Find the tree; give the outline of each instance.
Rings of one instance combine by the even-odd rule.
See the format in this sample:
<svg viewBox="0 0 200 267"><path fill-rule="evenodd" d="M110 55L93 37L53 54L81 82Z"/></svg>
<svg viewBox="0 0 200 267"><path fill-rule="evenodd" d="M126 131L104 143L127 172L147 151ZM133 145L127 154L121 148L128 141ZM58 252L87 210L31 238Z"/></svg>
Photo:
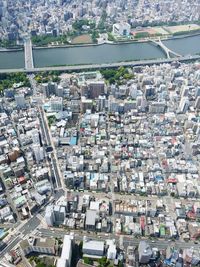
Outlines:
<svg viewBox="0 0 200 267"><path fill-rule="evenodd" d="M91 258L85 257L83 259L85 264L93 265L93 260Z"/></svg>

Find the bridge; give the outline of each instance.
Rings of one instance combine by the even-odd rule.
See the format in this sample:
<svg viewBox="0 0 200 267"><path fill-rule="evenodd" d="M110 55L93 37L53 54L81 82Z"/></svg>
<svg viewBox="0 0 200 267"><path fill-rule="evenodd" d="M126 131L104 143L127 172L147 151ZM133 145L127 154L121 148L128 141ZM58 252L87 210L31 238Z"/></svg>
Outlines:
<svg viewBox="0 0 200 267"><path fill-rule="evenodd" d="M172 58L171 57L170 55L177 57L179 57L183 56L173 51L163 44L163 43L160 38L160 36L158 40L158 41L151 39L149 40L152 42L156 45L160 47L165 53L168 59Z"/></svg>
<svg viewBox="0 0 200 267"><path fill-rule="evenodd" d="M167 58L161 59L144 60L132 61L122 62L110 63L98 64L78 65L59 66L45 67L29 69L22 68L16 69L0 69L0 73L13 73L18 72L31 73L35 73L45 71L51 71L53 70L70 72L75 71L84 71L101 69L110 68L117 68L122 66L125 67L133 67L158 64L169 63L171 63L175 61L183 62L200 60L200 55L195 55L191 56L184 56L173 58L165 59Z"/></svg>
<svg viewBox="0 0 200 267"><path fill-rule="evenodd" d="M28 70L34 69L33 57L32 48L32 43L30 38L26 38L25 40L24 38L24 49L25 65L25 69Z"/></svg>

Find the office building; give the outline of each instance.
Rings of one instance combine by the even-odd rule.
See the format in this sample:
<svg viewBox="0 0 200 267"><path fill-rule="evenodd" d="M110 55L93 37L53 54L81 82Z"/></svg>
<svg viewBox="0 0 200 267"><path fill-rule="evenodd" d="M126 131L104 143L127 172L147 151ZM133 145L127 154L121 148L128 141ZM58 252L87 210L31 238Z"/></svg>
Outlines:
<svg viewBox="0 0 200 267"><path fill-rule="evenodd" d="M61 97L63 97L64 89L61 85L58 85L56 88L56 96Z"/></svg>
<svg viewBox="0 0 200 267"><path fill-rule="evenodd" d="M32 140L34 144L40 144L40 142L39 133L37 129L33 129L31 132L31 134Z"/></svg>
<svg viewBox="0 0 200 267"><path fill-rule="evenodd" d="M56 112L63 111L63 101L62 97L51 97L50 102L50 107L52 112Z"/></svg>
<svg viewBox="0 0 200 267"><path fill-rule="evenodd" d="M45 211L45 220L47 225L51 227L53 226L55 222L55 218L53 210L53 206L50 205L49 207L48 205Z"/></svg>
<svg viewBox="0 0 200 267"><path fill-rule="evenodd" d="M113 24L113 29L112 33L115 35L120 36L128 36L130 35L130 31L131 27L128 23L124 22L125 23L117 23Z"/></svg>
<svg viewBox="0 0 200 267"><path fill-rule="evenodd" d="M65 235L64 237L62 250L61 257L58 259L57 264L56 266L59 267L69 267L71 266L71 262L72 252L74 236L72 235Z"/></svg>
<svg viewBox="0 0 200 267"><path fill-rule="evenodd" d="M152 250L148 243L145 241L140 241L138 248L139 258L139 262L143 264L147 264L149 262L152 255Z"/></svg>
<svg viewBox="0 0 200 267"><path fill-rule="evenodd" d="M105 86L105 82L103 81L92 81L94 82L90 82L88 85L88 98L94 99L99 97L99 96L104 94Z"/></svg>
<svg viewBox="0 0 200 267"><path fill-rule="evenodd" d="M189 105L189 101L188 97L182 97L179 104L179 108L178 109L180 113L186 113L187 109L188 111Z"/></svg>
<svg viewBox="0 0 200 267"><path fill-rule="evenodd" d="M24 94L16 94L15 97L15 99L17 107L21 108L25 108L26 106L26 104Z"/></svg>
<svg viewBox="0 0 200 267"><path fill-rule="evenodd" d="M195 103L195 108L200 109L200 96L197 96Z"/></svg>
<svg viewBox="0 0 200 267"><path fill-rule="evenodd" d="M83 247L82 249L84 256L101 258L104 254L104 243L103 241L87 240L87 238L84 238L83 243Z"/></svg>
<svg viewBox="0 0 200 267"><path fill-rule="evenodd" d="M44 159L44 151L43 147L40 146L40 144L34 144L32 147L34 154L35 159L37 163L38 163Z"/></svg>
<svg viewBox="0 0 200 267"><path fill-rule="evenodd" d="M56 253L56 240L52 238L32 238L28 240L27 239L20 242L20 246L22 251L25 256L29 255L31 253L37 253L51 255L55 255Z"/></svg>
<svg viewBox="0 0 200 267"><path fill-rule="evenodd" d="M66 216L66 212L65 207L64 207L57 205L56 205L53 210L55 220L55 224L58 225L62 224L64 221Z"/></svg>

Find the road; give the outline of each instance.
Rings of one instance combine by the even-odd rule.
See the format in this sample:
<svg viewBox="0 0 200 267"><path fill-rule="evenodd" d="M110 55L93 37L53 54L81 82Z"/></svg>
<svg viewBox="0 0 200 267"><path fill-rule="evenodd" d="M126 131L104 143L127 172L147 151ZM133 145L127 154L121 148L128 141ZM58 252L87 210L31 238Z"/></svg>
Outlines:
<svg viewBox="0 0 200 267"><path fill-rule="evenodd" d="M177 248L183 248L181 249L195 247L199 249L200 248L200 244L195 244L192 242L188 242L188 243L180 241L174 241L176 242L165 240L156 240L152 241L147 239L141 238L137 239L131 236L121 235L110 234L100 233L96 234L91 232L90 233L89 235L87 231L77 231L72 230L75 234L75 240L78 241L82 241L85 235L89 238L91 238L95 240L101 240L105 241L107 239L115 239L119 246L122 239L123 245L125 249L129 246L137 246L141 240L147 240L152 247L157 247L160 249L165 249L170 245L174 244ZM63 238L64 235L68 233L68 232L69 231L60 229L60 230L56 229L52 230L50 228L46 229L42 228L39 231L41 236L48 237L52 237Z"/></svg>
<svg viewBox="0 0 200 267"><path fill-rule="evenodd" d="M48 123L45 116L43 109L40 107L39 106L40 121L41 127L45 138L46 144L47 146L51 146L53 149L53 153L52 151L49 155L51 160L51 166L53 173L54 174L52 178L54 179L53 183L56 188L64 188L64 185L62 185L61 176L61 174L59 170L59 164L56 155L56 151L50 134L50 130L48 126Z"/></svg>
<svg viewBox="0 0 200 267"><path fill-rule="evenodd" d="M47 202L44 206L43 205L39 211L31 218L29 219L24 223L22 222L20 226L19 224L16 230L15 228L15 232L11 233L10 238L5 245L5 249L4 247L0 252L0 257L3 257L6 253L11 251L16 245L20 243L20 241L24 239L24 237L29 235L29 234L33 233L33 231L37 229L41 222L40 219L38 219L37 215L40 214L43 216L44 216L44 207L51 203L49 202ZM55 192L53 200L58 200L64 193L64 192L62 189Z"/></svg>
<svg viewBox="0 0 200 267"><path fill-rule="evenodd" d="M175 61L183 62L199 60L200 59L200 55L195 55L193 56L186 56L170 59L163 59L143 60L134 61L122 62L111 63L99 64L78 65L70 66L57 66L38 68L31 68L7 69L0 69L0 73L11 73L16 72L35 73L45 71L50 71L54 70L63 71L67 71L92 70L106 68L111 68L124 66L125 67L133 67L149 65L167 63L171 63Z"/></svg>
<svg viewBox="0 0 200 267"><path fill-rule="evenodd" d="M24 49L25 65L25 69L34 69L33 58L32 47L32 43L30 38L28 38L24 40Z"/></svg>

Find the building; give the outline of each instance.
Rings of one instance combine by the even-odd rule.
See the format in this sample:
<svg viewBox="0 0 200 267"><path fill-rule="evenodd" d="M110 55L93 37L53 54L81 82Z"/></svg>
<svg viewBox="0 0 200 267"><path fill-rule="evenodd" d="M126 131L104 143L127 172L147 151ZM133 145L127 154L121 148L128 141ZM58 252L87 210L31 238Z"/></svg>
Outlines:
<svg viewBox="0 0 200 267"><path fill-rule="evenodd" d="M56 205L53 210L55 220L55 224L58 225L62 224L64 221L66 216L66 212L65 207L64 207L57 205Z"/></svg>
<svg viewBox="0 0 200 267"><path fill-rule="evenodd" d="M84 256L100 258L101 257L104 255L104 242L102 241L87 240L86 237L83 241L83 248L82 248Z"/></svg>
<svg viewBox="0 0 200 267"><path fill-rule="evenodd" d="M87 109L88 110L92 110L93 106L93 100L92 99L88 99L84 96L82 96L81 99L81 109L82 113L85 113Z"/></svg>
<svg viewBox="0 0 200 267"><path fill-rule="evenodd" d="M105 86L105 82L103 81L92 81L94 82L90 82L88 85L88 98L94 99L99 97L99 96L104 94Z"/></svg>
<svg viewBox="0 0 200 267"><path fill-rule="evenodd" d="M179 104L179 109L178 109L180 113L184 113L188 110L189 106L189 101L188 97L182 97Z"/></svg>
<svg viewBox="0 0 200 267"><path fill-rule="evenodd" d="M57 243L55 239L49 238L30 238L28 241L27 239L20 242L20 245L21 249L25 256L28 255L33 252L43 254L55 255L56 253L56 249Z"/></svg>
<svg viewBox="0 0 200 267"><path fill-rule="evenodd" d="M143 264L145 264L149 262L152 255L152 250L148 243L145 241L140 241L138 248L139 258L139 262Z"/></svg>
<svg viewBox="0 0 200 267"><path fill-rule="evenodd" d="M31 132L31 137L34 144L40 144L40 142L39 133L37 129L33 129Z"/></svg>
<svg viewBox="0 0 200 267"><path fill-rule="evenodd" d="M63 97L64 92L64 88L60 85L58 85L56 89L56 95L59 97Z"/></svg>
<svg viewBox="0 0 200 267"><path fill-rule="evenodd" d="M51 97L50 102L50 108L52 112L56 112L63 111L63 101L62 97Z"/></svg>
<svg viewBox="0 0 200 267"><path fill-rule="evenodd" d="M55 222L55 218L53 210L53 206L47 206L45 213L45 220L48 226L50 226L50 227L54 225Z"/></svg>
<svg viewBox="0 0 200 267"><path fill-rule="evenodd" d="M44 151L43 147L40 146L40 144L34 144L32 147L34 154L35 159L37 163L43 160L44 158Z"/></svg>
<svg viewBox="0 0 200 267"><path fill-rule="evenodd" d="M195 108L200 109L200 96L197 96L195 103Z"/></svg>
<svg viewBox="0 0 200 267"><path fill-rule="evenodd" d="M26 106L26 104L24 94L16 94L15 97L15 99L17 107L21 108L25 108Z"/></svg>
<svg viewBox="0 0 200 267"><path fill-rule="evenodd" d="M92 231L95 231L96 227L97 212L94 210L87 210L86 214L85 229Z"/></svg>
<svg viewBox="0 0 200 267"><path fill-rule="evenodd" d="M65 235L64 237L62 250L61 257L58 259L57 264L56 266L59 267L69 267L71 266L71 262L72 252L73 242L74 236L72 235Z"/></svg>
<svg viewBox="0 0 200 267"><path fill-rule="evenodd" d="M149 107L149 112L152 113L156 113L160 114L158 113L163 113L165 112L165 108L166 108L165 102L153 102Z"/></svg>
<svg viewBox="0 0 200 267"><path fill-rule="evenodd" d="M111 260L115 260L116 259L117 251L116 245L114 241L112 240L108 240L107 239L106 244L108 247L107 254L107 258Z"/></svg>
<svg viewBox="0 0 200 267"><path fill-rule="evenodd" d="M113 24L113 31L112 31L114 35L121 36L128 36L130 35L130 31L131 27L128 23L124 22L126 23L117 23Z"/></svg>

